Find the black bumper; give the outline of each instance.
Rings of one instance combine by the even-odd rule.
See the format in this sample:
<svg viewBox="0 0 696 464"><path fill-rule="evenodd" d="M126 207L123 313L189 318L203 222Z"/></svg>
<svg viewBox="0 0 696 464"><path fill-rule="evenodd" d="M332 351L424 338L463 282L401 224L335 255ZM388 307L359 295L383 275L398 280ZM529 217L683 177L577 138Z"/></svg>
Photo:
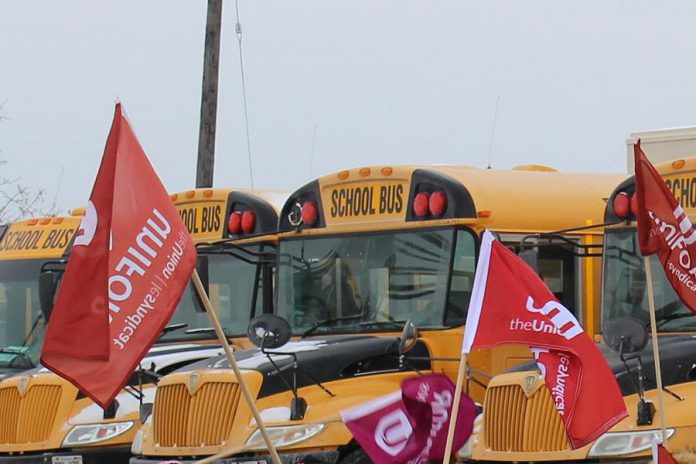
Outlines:
<svg viewBox="0 0 696 464"><path fill-rule="evenodd" d="M283 464L335 464L339 456L339 451L325 451L323 452L278 454ZM219 464L272 464L273 462L270 455L262 456L240 456L225 458L215 462ZM131 458L130 464L154 464L169 460L179 462L183 464L194 463L199 459L204 458L202 456L195 459L179 459L172 457L153 458L135 457Z"/></svg>
<svg viewBox="0 0 696 464"><path fill-rule="evenodd" d="M67 458L73 456L82 458L82 464L125 464L131 456L130 447L111 447L113 448L89 449L78 450L72 451L48 452L39 454L9 455L4 454L0 456L0 464L54 464L53 458ZM56 459L55 462L60 462L61 460Z"/></svg>

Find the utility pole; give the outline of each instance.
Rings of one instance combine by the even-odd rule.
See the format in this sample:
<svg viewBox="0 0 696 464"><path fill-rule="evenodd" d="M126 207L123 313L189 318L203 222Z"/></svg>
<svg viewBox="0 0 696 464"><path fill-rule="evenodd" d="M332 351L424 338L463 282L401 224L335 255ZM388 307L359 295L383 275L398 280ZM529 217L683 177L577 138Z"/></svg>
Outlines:
<svg viewBox="0 0 696 464"><path fill-rule="evenodd" d="M218 93L219 58L222 14L222 0L208 0L203 73L198 154L196 181L196 188L212 187L213 181L216 132L216 124Z"/></svg>

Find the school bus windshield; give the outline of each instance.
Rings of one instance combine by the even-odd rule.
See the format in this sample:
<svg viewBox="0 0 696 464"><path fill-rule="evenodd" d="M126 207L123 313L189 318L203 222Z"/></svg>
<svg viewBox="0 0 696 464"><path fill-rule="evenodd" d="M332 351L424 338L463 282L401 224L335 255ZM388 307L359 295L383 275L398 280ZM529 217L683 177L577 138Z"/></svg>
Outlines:
<svg viewBox="0 0 696 464"><path fill-rule="evenodd" d="M260 277L259 265L249 263L229 254L207 255L207 270L209 285L209 296L226 334L230 336L244 334L250 318L263 312L262 284ZM208 315L204 312L195 310L197 305L192 286L189 284L174 315L168 324L171 325L185 323L186 327L164 334L159 341L173 341L209 338L214 335ZM249 248L259 252L261 247L257 245Z"/></svg>
<svg viewBox="0 0 696 464"><path fill-rule="evenodd" d="M278 297L278 313L289 321L295 333L301 333L317 325L316 333L363 332L370 329L393 330L409 319L421 328L440 328L463 324L465 320L475 268L475 237L466 229L443 228L437 229L331 236L292 238L280 241L277 291Z"/></svg>
<svg viewBox="0 0 696 464"><path fill-rule="evenodd" d="M38 289L38 278L41 266L46 261L37 259L29 260L6 260L0 261L0 368L28 369L37 364L45 329L45 322L39 306Z"/></svg>
<svg viewBox="0 0 696 464"><path fill-rule="evenodd" d="M614 318L630 316L638 319L649 328L649 312L646 277L644 261L639 249L636 228L611 229L607 229L605 234L603 320L605 324ZM667 280L663 270L656 256L652 255L650 259L655 299L656 321L658 332L696 331L696 316L680 300Z"/></svg>

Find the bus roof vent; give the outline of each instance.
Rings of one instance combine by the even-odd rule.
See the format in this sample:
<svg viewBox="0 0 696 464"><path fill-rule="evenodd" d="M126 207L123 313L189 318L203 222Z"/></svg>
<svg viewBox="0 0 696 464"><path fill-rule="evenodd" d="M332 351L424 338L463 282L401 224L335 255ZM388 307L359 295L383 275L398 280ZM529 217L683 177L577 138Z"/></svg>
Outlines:
<svg viewBox="0 0 696 464"><path fill-rule="evenodd" d="M532 164L528 165L522 165L513 167L512 169L518 171L527 171L548 172L558 172L558 170L554 168L547 166L541 165Z"/></svg>

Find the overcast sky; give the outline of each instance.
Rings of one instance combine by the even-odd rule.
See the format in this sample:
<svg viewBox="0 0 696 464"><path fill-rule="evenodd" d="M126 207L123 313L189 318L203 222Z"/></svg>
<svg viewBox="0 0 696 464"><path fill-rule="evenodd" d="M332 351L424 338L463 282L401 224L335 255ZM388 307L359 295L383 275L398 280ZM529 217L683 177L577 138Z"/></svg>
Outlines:
<svg viewBox="0 0 696 464"><path fill-rule="evenodd" d="M421 163L458 163L486 167L497 99L499 107L490 157L493 167L504 168L537 162L568 171L626 172L625 138L634 131L696 124L696 94L694 57L696 1L415 1L239 0L255 187L293 190L315 177L349 167L376 164ZM0 157L8 160L0 175L20 176L25 184L45 188L62 211L86 203L96 173L117 99L121 100L151 161L170 191L186 190L195 184L206 0L35 1L7 0L0 2L0 99L7 120L0 121ZM250 186L233 0L224 2L215 186Z"/></svg>

